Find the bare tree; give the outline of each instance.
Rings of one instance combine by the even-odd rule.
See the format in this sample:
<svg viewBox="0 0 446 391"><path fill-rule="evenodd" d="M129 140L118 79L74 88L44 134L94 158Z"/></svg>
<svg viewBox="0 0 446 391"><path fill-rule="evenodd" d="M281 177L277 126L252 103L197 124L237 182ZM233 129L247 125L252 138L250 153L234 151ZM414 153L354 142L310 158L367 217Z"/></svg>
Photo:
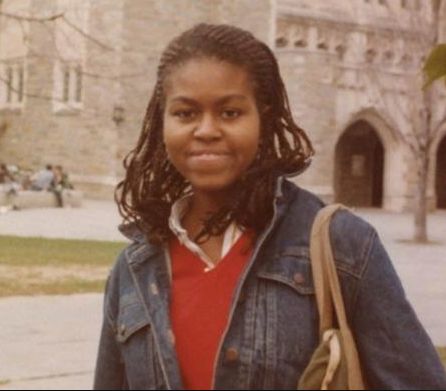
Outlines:
<svg viewBox="0 0 446 391"><path fill-rule="evenodd" d="M407 27L399 26L392 32L387 32L390 46L394 45L403 33L411 36L406 38L406 42L410 41L411 53L407 53L401 57L399 66L404 66L405 61L412 64L413 70L407 70L403 85L393 86L394 90L389 94L389 77L383 77L382 71L375 66L370 59L370 63L363 75L368 91L372 94L374 99L389 118L401 117L405 124L405 129L394 129L399 133L399 137L408 148L415 167L415 185L413 191L414 241L424 243L428 241L427 228L429 170L432 164L432 156L433 144L437 140L441 128L446 121L446 110L439 111L435 104L438 96L437 88L423 89L423 80L422 67L428 52L438 41L438 18L440 5L442 0L433 0L432 7L435 22L428 27L419 9L410 10L410 24L414 27L414 31L407 31ZM392 61L395 54L391 48L383 53L384 60ZM398 20L398 16L394 14L394 20ZM417 30L421 25L423 30ZM375 53L368 53L371 57Z"/></svg>

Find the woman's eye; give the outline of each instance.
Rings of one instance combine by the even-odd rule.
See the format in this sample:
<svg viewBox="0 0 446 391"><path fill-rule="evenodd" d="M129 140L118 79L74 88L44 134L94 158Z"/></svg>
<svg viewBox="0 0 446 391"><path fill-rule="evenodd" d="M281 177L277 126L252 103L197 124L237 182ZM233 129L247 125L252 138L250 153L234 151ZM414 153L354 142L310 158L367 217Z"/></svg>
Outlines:
<svg viewBox="0 0 446 391"><path fill-rule="evenodd" d="M195 112L194 110L178 110L173 112L173 115L181 120L189 120L194 118L196 113Z"/></svg>
<svg viewBox="0 0 446 391"><path fill-rule="evenodd" d="M241 111L239 110L231 109L227 109L222 111L221 115L223 119L233 119L237 118L241 115Z"/></svg>

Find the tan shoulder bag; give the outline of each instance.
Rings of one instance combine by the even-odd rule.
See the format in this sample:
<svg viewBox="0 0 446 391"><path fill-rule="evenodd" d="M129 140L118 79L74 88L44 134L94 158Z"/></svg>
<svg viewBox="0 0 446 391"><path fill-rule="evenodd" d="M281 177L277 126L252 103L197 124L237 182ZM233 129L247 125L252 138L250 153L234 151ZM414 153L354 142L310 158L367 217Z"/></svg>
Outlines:
<svg viewBox="0 0 446 391"><path fill-rule="evenodd" d="M310 256L320 322L319 332L320 336L320 343L313 354L298 383L298 389L307 390L353 389L360 390L365 389L358 354L353 336L347 322L344 305L330 241L329 230L331 218L336 211L345 207L339 204L333 204L325 207L319 211L313 224L310 242ZM334 316L336 317L339 328L334 328Z"/></svg>

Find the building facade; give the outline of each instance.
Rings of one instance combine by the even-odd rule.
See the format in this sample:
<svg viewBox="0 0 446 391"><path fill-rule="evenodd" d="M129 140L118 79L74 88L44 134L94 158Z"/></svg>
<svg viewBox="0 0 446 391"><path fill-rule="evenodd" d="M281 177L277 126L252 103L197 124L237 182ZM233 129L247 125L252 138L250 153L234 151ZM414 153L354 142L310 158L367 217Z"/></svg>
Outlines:
<svg viewBox="0 0 446 391"><path fill-rule="evenodd" d="M327 200L339 200L352 205L375 206L397 211L410 208L416 178L414 160L408 141L417 128L415 112L422 109L423 96L419 72L427 52L433 43L432 32L436 27L440 39L445 39L445 22L445 5L435 1L404 0L168 0L3 0L0 22L0 160L30 168L37 168L48 162L65 166L78 186L92 196L110 196L112 188L123 175L122 159L136 141L146 105L152 90L159 55L169 40L185 29L199 22L230 23L249 30L272 47L278 58L296 120L308 132L317 152L312 165L297 181ZM433 89L431 103L433 123L437 134L431 142L428 193L432 204L446 205L446 170L446 124L440 125L445 116L446 90L440 86Z"/></svg>

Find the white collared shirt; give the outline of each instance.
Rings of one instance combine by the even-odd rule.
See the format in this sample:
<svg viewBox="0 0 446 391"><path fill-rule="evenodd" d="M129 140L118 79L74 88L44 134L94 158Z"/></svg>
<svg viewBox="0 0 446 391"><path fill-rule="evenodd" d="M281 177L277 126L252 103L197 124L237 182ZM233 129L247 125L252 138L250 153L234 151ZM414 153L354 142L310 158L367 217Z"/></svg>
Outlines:
<svg viewBox="0 0 446 391"><path fill-rule="evenodd" d="M199 245L190 239L187 232L182 225L181 221L187 210L191 196L189 195L176 201L172 206L171 213L169 219L169 227L176 236L181 244L183 245L200 258L206 266L204 270L209 271L215 268L216 264L213 263L207 254L203 251ZM221 256L222 259L230 250L240 237L242 234L242 230L240 230L234 222L229 225L224 234Z"/></svg>

